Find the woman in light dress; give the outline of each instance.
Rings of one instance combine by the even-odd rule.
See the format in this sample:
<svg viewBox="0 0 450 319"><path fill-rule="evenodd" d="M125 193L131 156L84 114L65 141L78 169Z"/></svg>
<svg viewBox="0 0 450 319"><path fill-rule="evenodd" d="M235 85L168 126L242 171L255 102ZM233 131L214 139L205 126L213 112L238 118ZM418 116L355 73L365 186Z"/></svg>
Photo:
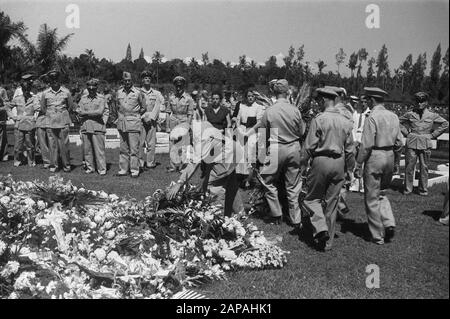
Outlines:
<svg viewBox="0 0 450 319"><path fill-rule="evenodd" d="M244 185L248 188L251 177L251 165L256 164L257 154L257 134L250 135L247 139L242 137L244 133L254 126L262 117L266 108L256 102L255 93L249 89L245 97L246 101L240 104L239 111L236 119L237 131L238 131L237 138L238 141L237 146L238 163L236 169L236 173L247 177L247 180Z"/></svg>

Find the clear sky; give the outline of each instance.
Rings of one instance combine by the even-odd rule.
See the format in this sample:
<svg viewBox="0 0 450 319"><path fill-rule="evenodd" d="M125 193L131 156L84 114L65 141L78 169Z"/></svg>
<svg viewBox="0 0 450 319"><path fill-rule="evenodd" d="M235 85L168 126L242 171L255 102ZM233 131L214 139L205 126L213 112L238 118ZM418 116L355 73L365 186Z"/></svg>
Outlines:
<svg viewBox="0 0 450 319"><path fill-rule="evenodd" d="M286 54L291 43L296 48L304 43L306 53L305 60L312 62L322 59L328 64L324 71L336 71L335 54L341 46L347 54L346 64L350 54L364 46L370 54L376 56L383 43L387 44L390 70L398 67L408 54L412 52L414 60L418 53L427 52L428 64L437 45L441 43L443 55L449 44L449 0L433 0L411 1L407 0L361 1L337 1L276 0L270 1L238 0L169 0L113 1L101 0L79 1L0 0L0 8L15 21L22 20L28 28L28 36L35 42L39 26L44 23L58 30L60 36L71 32L76 33L64 53L76 57L86 49L93 49L97 57L106 57L118 62L125 57L127 44L131 43L133 59L137 57L142 46L146 56L151 56L158 49L169 59L191 57L201 58L201 53L208 52L210 59L217 58L223 61L237 62L240 55L245 54L261 64L271 56L280 53ZM65 8L69 3L78 4L80 11L80 29L68 29L65 23L67 15ZM367 4L377 4L380 9L380 29L368 29L364 21L368 15L365 11Z"/></svg>

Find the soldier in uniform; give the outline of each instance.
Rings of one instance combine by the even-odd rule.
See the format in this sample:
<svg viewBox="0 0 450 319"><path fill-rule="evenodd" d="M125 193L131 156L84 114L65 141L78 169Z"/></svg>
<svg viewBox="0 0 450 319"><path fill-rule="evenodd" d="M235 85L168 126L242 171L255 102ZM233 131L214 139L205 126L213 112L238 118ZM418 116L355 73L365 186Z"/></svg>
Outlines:
<svg viewBox="0 0 450 319"><path fill-rule="evenodd" d="M316 116L311 122L307 136L305 140L301 158L302 167L307 167L310 158L311 162L306 182L307 191L302 205L311 217L314 238L320 250L331 250L334 238L339 196L345 181L346 172L352 172L354 167L354 145L351 127L348 124L348 120L342 116L335 106L335 100L338 96L334 90L320 87L317 91L319 103L323 111Z"/></svg>
<svg viewBox="0 0 450 319"><path fill-rule="evenodd" d="M21 93L14 97L10 104L8 116L15 121L14 128L15 143L14 148L14 166L16 167L21 164L21 157L24 147L26 150L29 167L35 167L35 112L40 107L39 102L31 91L33 78L31 74L25 74L22 76ZM13 115L10 110L15 107L18 115Z"/></svg>
<svg viewBox="0 0 450 319"><path fill-rule="evenodd" d="M142 129L140 145L140 165L144 170L145 165L149 168L155 168L156 166L155 160L156 140L157 122L161 107L164 103L164 98L158 90L151 88L151 73L148 71L142 71L141 76L143 85L140 89L145 96L146 106L146 112L141 116L143 124Z"/></svg>
<svg viewBox="0 0 450 319"><path fill-rule="evenodd" d="M414 110L407 113L400 117L400 121L402 133L407 139L406 144L405 158L406 162L405 181L405 185L404 194L409 195L413 190L413 183L416 163L419 158L420 171L419 186L419 195L428 196L428 165L431 153L431 139L435 139L447 130L449 125L448 121L439 115L428 110L428 94L423 92L419 92L415 94L416 106ZM441 124L438 128L434 129L433 124Z"/></svg>
<svg viewBox="0 0 450 319"><path fill-rule="evenodd" d="M103 95L97 93L98 83L98 79L92 79L87 82L88 95L83 95L78 104L77 112L81 119L81 129L82 139L86 169L85 173L89 174L94 172L95 168L100 175L106 175L105 137L106 130L107 114L105 111L109 109L106 105L106 101Z"/></svg>
<svg viewBox="0 0 450 319"><path fill-rule="evenodd" d="M43 169L48 169L50 166L50 160L49 141L47 133L48 123L48 119L45 113L40 109L37 114L36 123L36 137L43 164ZM40 102L43 94L47 88L43 80L46 79L46 75L42 76L41 75L41 79L37 81L37 97Z"/></svg>
<svg viewBox="0 0 450 319"><path fill-rule="evenodd" d="M0 88L0 161L7 161L8 159L8 154L7 150L8 146L7 136L6 123L8 119L7 110L7 105L6 105L9 101L7 93L5 89L1 87Z"/></svg>
<svg viewBox="0 0 450 319"><path fill-rule="evenodd" d="M243 134L245 136L252 136L260 128L266 128L269 132L269 151L268 162L264 159L264 165L261 169L261 175L267 187L266 199L270 208L271 215L268 221L280 224L282 217L282 208L278 196L278 180L284 177L285 190L289 208L289 215L290 223L294 226L294 230L299 231L301 224L301 213L299 205L299 197L302 187L300 171L300 139L305 131L305 125L303 121L299 110L287 100L289 85L285 79L279 79L273 86L273 90L277 98L276 103L266 109L260 121L253 127ZM264 149L265 142L257 144L262 146L258 153L261 155ZM261 160L261 156L257 157Z"/></svg>
<svg viewBox="0 0 450 319"><path fill-rule="evenodd" d="M392 240L395 232L395 221L390 203L384 191L390 186L393 174L395 159L395 153L399 153L402 148L402 144L399 120L397 116L393 112L386 110L383 104L384 99L387 93L379 88L366 87L364 89L371 112L364 125L361 143L357 156L357 166L355 170L355 178L363 177L364 183L364 195L366 211L368 218L369 229L374 243L381 245ZM363 173L361 173L363 163Z"/></svg>
<svg viewBox="0 0 450 319"><path fill-rule="evenodd" d="M231 216L232 213L239 214L244 213L244 208L235 171L236 163L234 148L234 142L231 134L224 135L221 131L213 127L208 121L193 121L192 128L194 155L192 159L182 171L178 181L169 189L167 198L173 199L182 186L192 177L199 166L203 166L205 173L205 178L203 182L204 191L208 190L211 196L212 202L222 206L224 211L224 216ZM173 136L173 139L186 139L189 131L189 127L187 123L182 123L177 127L180 134ZM227 141L223 142L224 136Z"/></svg>
<svg viewBox="0 0 450 319"><path fill-rule="evenodd" d="M185 92L186 80L182 76L178 76L173 79L173 83L175 87L175 94L169 98L168 113L170 114L169 119L169 129L171 130L181 123L186 123L190 124L194 113L194 101L189 94ZM182 164L181 161L182 155L179 153L183 150L171 139L169 143L170 163L170 167L167 168L169 172L180 170Z"/></svg>
<svg viewBox="0 0 450 319"><path fill-rule="evenodd" d="M64 172L70 172L71 170L69 152L69 125L72 123L68 112L74 110L74 104L69 90L61 86L59 79L59 71L53 70L47 74L50 82L50 87L42 94L41 101L41 111L46 115L48 120L47 133L49 141L50 159L50 172L57 172L59 159L61 159Z"/></svg>
<svg viewBox="0 0 450 319"><path fill-rule="evenodd" d="M139 151L140 137L142 130L142 124L141 115L145 113L146 109L146 104L145 97L141 90L133 86L131 74L128 72L123 72L123 87L117 91L118 109L118 117L117 126L120 136L120 146L119 171L115 176L126 176L130 170L131 172L131 177L135 178L139 176Z"/></svg>
<svg viewBox="0 0 450 319"><path fill-rule="evenodd" d="M340 87L329 86L325 86L325 88L333 90L337 93L338 96L335 100L335 107L339 112L342 115L348 120L348 124L351 128L353 134L353 112L345 105L346 91L344 88ZM346 174L346 181L341 189L338 206L338 215L341 219L344 214L346 214L350 211L346 202L348 191L351 185L350 176ZM349 171L345 172L348 174Z"/></svg>

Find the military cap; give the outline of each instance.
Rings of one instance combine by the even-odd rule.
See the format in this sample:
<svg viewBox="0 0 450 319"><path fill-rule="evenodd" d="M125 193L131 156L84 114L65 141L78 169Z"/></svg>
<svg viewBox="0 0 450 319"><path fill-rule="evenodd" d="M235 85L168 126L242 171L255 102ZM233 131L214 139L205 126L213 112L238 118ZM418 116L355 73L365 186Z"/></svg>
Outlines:
<svg viewBox="0 0 450 319"><path fill-rule="evenodd" d="M273 87L274 85L278 80L279 79L272 79L272 80L268 82L269 87Z"/></svg>
<svg viewBox="0 0 450 319"><path fill-rule="evenodd" d="M26 73L22 75L21 79L25 81L30 80L33 78L33 75L29 73Z"/></svg>
<svg viewBox="0 0 450 319"><path fill-rule="evenodd" d="M279 79L281 80L277 80L273 85L273 89L275 93L285 93L289 91L289 85L288 81L284 79Z"/></svg>
<svg viewBox="0 0 450 319"><path fill-rule="evenodd" d="M131 73L127 72L123 72L122 79L125 80L132 80L132 78Z"/></svg>
<svg viewBox="0 0 450 319"><path fill-rule="evenodd" d="M320 88L316 89L317 94L323 97L334 99L338 96L338 94L335 90L331 89L328 87L323 87L325 88Z"/></svg>
<svg viewBox="0 0 450 319"><path fill-rule="evenodd" d="M366 97L383 98L385 98L388 94L387 92L379 88L375 87L364 87L364 90Z"/></svg>
<svg viewBox="0 0 450 319"><path fill-rule="evenodd" d="M88 82L87 80L87 85L89 85L98 86L99 82L99 80L95 78L91 78Z"/></svg>
<svg viewBox="0 0 450 319"><path fill-rule="evenodd" d="M352 101L358 101L361 99L356 96L352 95L351 95L350 98Z"/></svg>
<svg viewBox="0 0 450 319"><path fill-rule="evenodd" d="M186 83L186 79L184 77L180 76L176 76L173 80L173 84L176 84L182 82L180 83L184 84Z"/></svg>
<svg viewBox="0 0 450 319"><path fill-rule="evenodd" d="M341 87L331 86L325 86L324 88L334 91L338 96L345 95L346 95L346 91L345 89Z"/></svg>
<svg viewBox="0 0 450 319"><path fill-rule="evenodd" d="M46 74L48 78L53 79L54 79L58 78L60 74L58 70L54 69L50 71Z"/></svg>
<svg viewBox="0 0 450 319"><path fill-rule="evenodd" d="M196 90L195 90L193 91L192 91L191 95L196 96L200 93Z"/></svg>
<svg viewBox="0 0 450 319"><path fill-rule="evenodd" d="M141 72L141 78L148 77L152 78L152 73L150 71L146 70L145 70Z"/></svg>
<svg viewBox="0 0 450 319"><path fill-rule="evenodd" d="M418 92L414 94L415 99L419 102L424 102L428 100L429 96L426 92Z"/></svg>

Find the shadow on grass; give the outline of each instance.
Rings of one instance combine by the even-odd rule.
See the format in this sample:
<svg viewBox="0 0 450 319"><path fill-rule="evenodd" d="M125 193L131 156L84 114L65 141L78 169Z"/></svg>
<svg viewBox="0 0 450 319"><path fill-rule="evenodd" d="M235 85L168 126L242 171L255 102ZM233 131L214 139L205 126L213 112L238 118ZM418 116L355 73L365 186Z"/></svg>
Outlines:
<svg viewBox="0 0 450 319"><path fill-rule="evenodd" d="M421 213L424 214L422 215L428 216L432 218L436 221L440 220L439 219L442 215L442 211L434 210L427 210Z"/></svg>
<svg viewBox="0 0 450 319"><path fill-rule="evenodd" d="M356 222L355 220L343 218L338 221L341 226L341 232L344 233L350 232L351 233L357 237L359 237L368 242L371 240L367 222Z"/></svg>

